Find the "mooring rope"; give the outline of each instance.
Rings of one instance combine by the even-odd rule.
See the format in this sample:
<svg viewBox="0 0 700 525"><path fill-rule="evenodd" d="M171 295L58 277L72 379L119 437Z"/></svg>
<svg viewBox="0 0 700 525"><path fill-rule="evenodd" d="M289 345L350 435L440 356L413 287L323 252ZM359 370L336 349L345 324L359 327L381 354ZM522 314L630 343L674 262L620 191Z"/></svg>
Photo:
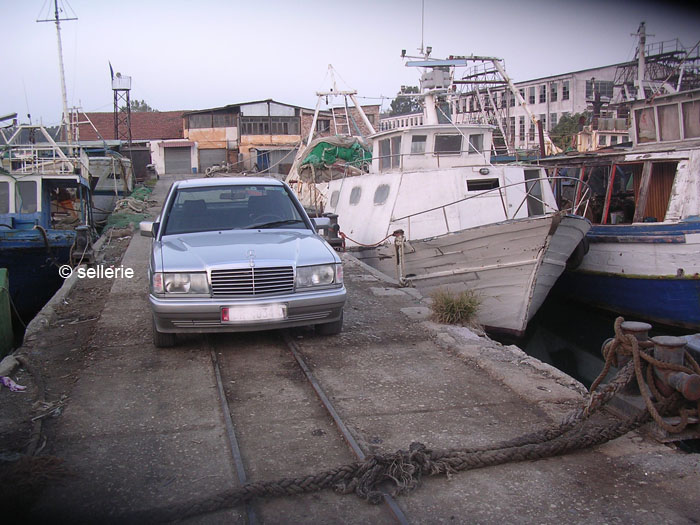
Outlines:
<svg viewBox="0 0 700 525"><path fill-rule="evenodd" d="M648 354L651 345L621 331L621 317L615 323L615 338L602 349L607 361L604 371L592 386L588 401L562 419L556 426L483 447L440 450L428 449L424 444L415 442L405 451L370 455L362 461L357 461L312 474L298 477L248 483L238 488L227 490L204 500L130 514L127 518L137 520L166 521L198 515L236 506L258 498L296 495L330 489L342 494L354 493L362 499L375 504L383 501L382 490L389 485L392 496L406 493L418 487L425 476L452 475L457 472L516 462L547 458L598 445L619 437L653 419L664 428L668 427L675 431L681 426L686 426L689 416L698 414L698 410L683 407L684 399L678 392L664 397L654 385L653 366L699 374L700 368L688 354L688 366L674 365L656 360ZM609 402L612 397L633 381L637 381L640 391L644 393L646 409L631 418L595 424L586 421ZM617 365L617 355L628 355L632 358L607 385L596 391L602 379L613 365ZM681 425L669 425L660 418L673 412L681 415Z"/></svg>

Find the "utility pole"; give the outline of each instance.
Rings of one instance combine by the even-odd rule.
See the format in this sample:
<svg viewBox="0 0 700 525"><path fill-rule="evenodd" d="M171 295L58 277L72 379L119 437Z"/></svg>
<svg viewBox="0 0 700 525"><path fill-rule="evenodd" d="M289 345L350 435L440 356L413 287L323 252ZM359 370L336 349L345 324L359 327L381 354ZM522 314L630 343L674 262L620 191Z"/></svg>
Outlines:
<svg viewBox="0 0 700 525"><path fill-rule="evenodd" d="M65 18L61 18L59 13L58 0L54 0L54 19L40 19L36 22L55 22L56 27L58 51L60 80L61 86L63 112L61 125L66 137L68 144L72 144L73 136L73 132L68 110L66 89L64 68L62 52L62 45L60 29L60 21L66 21L77 20L77 17ZM59 11L63 11L62 7Z"/></svg>

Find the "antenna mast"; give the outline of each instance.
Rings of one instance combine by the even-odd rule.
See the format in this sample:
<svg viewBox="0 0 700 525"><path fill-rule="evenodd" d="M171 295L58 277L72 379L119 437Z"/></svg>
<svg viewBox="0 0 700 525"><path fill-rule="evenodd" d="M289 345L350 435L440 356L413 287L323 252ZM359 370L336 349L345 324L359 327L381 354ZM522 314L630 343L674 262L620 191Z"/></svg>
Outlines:
<svg viewBox="0 0 700 525"><path fill-rule="evenodd" d="M60 18L58 4L58 0L54 0L54 19L40 19L36 22L55 22L56 27L58 51L60 78L63 110L61 126L65 131L68 144L72 144L73 134L72 125L69 116L67 101L64 67L62 52L62 44L60 30L60 21L66 21L77 20L77 17L67 18Z"/></svg>

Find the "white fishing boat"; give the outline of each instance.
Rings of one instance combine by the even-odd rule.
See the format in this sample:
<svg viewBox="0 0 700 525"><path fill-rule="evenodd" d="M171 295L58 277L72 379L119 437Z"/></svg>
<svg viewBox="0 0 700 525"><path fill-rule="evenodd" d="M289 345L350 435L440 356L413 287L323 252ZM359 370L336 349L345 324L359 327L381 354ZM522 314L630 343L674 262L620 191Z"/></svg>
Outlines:
<svg viewBox="0 0 700 525"><path fill-rule="evenodd" d="M494 125L480 123L454 124L449 107L454 68L474 60L487 61L502 69L499 59L484 57L437 60L425 58L407 65L424 68L420 84L424 110L423 119L411 119L406 126L380 131L370 136L373 154L370 165L354 165L341 176L321 183L320 174L328 167L321 164L312 170L313 179L304 178L305 152L289 180L308 202L328 213L337 214L341 232L348 248L358 248L356 255L367 263L390 275L396 274L399 284L416 287L427 295L436 289L473 290L481 299L478 320L487 330L520 336L590 228L590 222L577 214L582 198L571 211L559 211L553 189L556 180L548 178L543 168L517 165L493 165L490 161ZM576 192L585 198L586 191Z"/></svg>

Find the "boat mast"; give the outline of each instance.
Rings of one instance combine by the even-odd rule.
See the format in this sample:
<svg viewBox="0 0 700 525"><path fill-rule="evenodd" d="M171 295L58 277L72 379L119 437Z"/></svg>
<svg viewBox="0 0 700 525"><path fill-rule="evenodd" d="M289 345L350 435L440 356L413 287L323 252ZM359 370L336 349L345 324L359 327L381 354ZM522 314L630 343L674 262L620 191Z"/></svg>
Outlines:
<svg viewBox="0 0 700 525"><path fill-rule="evenodd" d="M72 125L69 116L67 101L64 67L62 52L62 45L60 29L60 21L62 20L66 21L77 20L77 17L69 18L60 18L58 4L58 0L54 0L54 18L37 20L37 22L55 22L56 28L60 78L62 98L63 112L61 126L65 130L68 144L72 143L73 134Z"/></svg>
<svg viewBox="0 0 700 525"><path fill-rule="evenodd" d="M645 100L644 80L646 67L645 64L645 49L646 43L645 22L641 22L636 35L639 37L638 52L638 61L637 84L637 100Z"/></svg>

